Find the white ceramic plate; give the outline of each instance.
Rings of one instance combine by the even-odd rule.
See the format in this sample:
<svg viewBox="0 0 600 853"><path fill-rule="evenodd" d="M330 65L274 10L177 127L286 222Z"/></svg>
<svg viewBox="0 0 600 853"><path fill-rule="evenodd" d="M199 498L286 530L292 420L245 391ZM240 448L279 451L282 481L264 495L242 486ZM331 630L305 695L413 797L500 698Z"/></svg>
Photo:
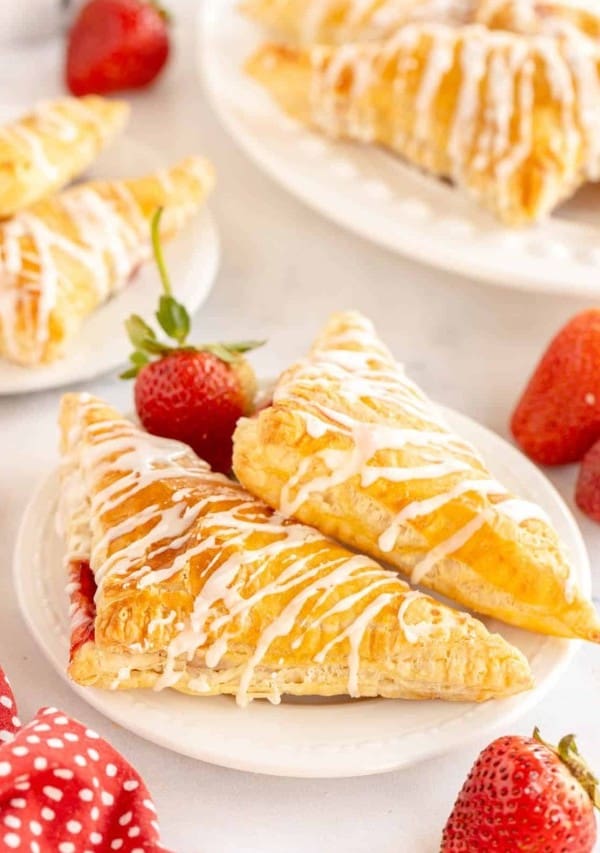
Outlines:
<svg viewBox="0 0 600 853"><path fill-rule="evenodd" d="M124 320L133 312L151 318L156 310L161 281L153 263L149 262L141 267L127 287L89 317L63 359L41 368L24 368L0 358L0 394L17 394L58 387L85 380L116 369L126 362L131 348L123 327ZM219 242L216 227L209 213L205 210L194 218L179 235L165 246L165 255L175 293L191 312L195 312L208 296L216 276L219 260ZM125 135L118 138L100 156L86 177L121 178L140 175L168 165L160 153Z"/></svg>
<svg viewBox="0 0 600 853"><path fill-rule="evenodd" d="M529 229L509 230L459 190L403 164L401 160L373 147L334 142L309 132L283 114L257 84L243 76L242 64L255 47L269 37L259 28L245 21L236 10L239 0L204 0L199 7L198 60L213 104L227 128L243 148L273 178L304 201L339 224L387 248L444 269L508 286L597 297L600 292L600 248L597 237L600 220L600 185L586 187L547 222Z"/></svg>
<svg viewBox="0 0 600 853"><path fill-rule="evenodd" d="M122 726L164 747L205 761L242 770L297 777L336 777L366 775L407 766L483 735L489 728L504 726L539 702L575 652L578 643L532 634L487 620L488 624L524 651L530 661L537 685L536 689L506 700L488 702L481 705L373 699L354 701L345 699L285 701L277 707L260 700L241 710L230 697L194 698L168 690L158 693L150 691L110 692L71 685L91 705ZM14 579L23 616L45 654L64 678L69 646L69 630L62 547L53 527L59 480L55 471L39 486L23 518L15 552ZM494 474L521 495L540 504L550 514L572 555L578 582L589 593L590 573L585 546L573 517L546 478L516 450L493 433L465 417L446 410L450 424L494 462Z"/></svg>

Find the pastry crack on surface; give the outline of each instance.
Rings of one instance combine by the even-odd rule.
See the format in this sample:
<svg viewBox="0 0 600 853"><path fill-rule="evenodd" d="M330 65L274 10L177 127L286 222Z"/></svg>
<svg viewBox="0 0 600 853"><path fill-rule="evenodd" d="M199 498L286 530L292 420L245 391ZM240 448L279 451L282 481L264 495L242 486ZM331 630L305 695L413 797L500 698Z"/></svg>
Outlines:
<svg viewBox="0 0 600 853"><path fill-rule="evenodd" d="M314 529L282 516L234 482L212 471L187 446L146 434L96 397L71 394L64 396L60 413L62 462L60 518L66 544L72 619L70 675L78 683L114 689L138 687L167 688L200 695L233 694L241 705L261 696L277 703L284 694L330 696L341 695L481 701L518 692L531 686L531 673L525 657L500 636L488 632L481 622L410 588L395 575L366 556L350 552Z"/></svg>

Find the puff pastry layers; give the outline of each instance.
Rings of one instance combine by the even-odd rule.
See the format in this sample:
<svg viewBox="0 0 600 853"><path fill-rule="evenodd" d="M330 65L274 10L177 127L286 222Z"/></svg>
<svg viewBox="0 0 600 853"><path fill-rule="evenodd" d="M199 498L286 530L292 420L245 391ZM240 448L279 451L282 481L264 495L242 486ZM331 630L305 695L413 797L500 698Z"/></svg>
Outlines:
<svg viewBox="0 0 600 853"><path fill-rule="evenodd" d="M234 471L244 486L272 506L371 556L391 563L412 579L474 610L527 629L565 637L580 637L600 643L600 619L573 580L571 568L551 523L537 506L514 497L491 474L475 450L451 431L418 387L411 383L376 336L370 322L356 313L334 315L307 358L283 374L276 388L272 405L253 419L240 420L234 439Z"/></svg>
<svg viewBox="0 0 600 853"><path fill-rule="evenodd" d="M0 224L0 355L27 366L34 366L57 359L91 312L126 284L137 268L151 254L150 219L158 207L164 207L160 230L165 238L172 237L200 207L214 182L213 168L202 158L189 158L171 169L133 180L92 182L78 185L56 196L39 202L10 220Z"/></svg>
<svg viewBox="0 0 600 853"><path fill-rule="evenodd" d="M433 175L452 179L509 225L522 225L543 218L587 180L598 179L600 162L600 55L593 41L582 36L565 39L543 36L519 36L475 25L456 28L439 24L408 24L386 43L348 44L339 47L311 46L304 49L266 44L248 62L247 71L266 88L283 110L299 121L331 137L381 144Z"/></svg>
<svg viewBox="0 0 600 853"><path fill-rule="evenodd" d="M82 172L94 161L101 150L123 127L129 115L129 107L125 102L105 99L97 96L88 96L80 98L65 98L41 104L31 114L0 128L0 218L10 216L61 188Z"/></svg>
<svg viewBox="0 0 600 853"><path fill-rule="evenodd" d="M531 678L526 658L498 635L490 634L481 623L408 588L398 577L364 556L352 554L311 528L282 518L235 483L213 472L184 445L147 435L99 399L70 393L63 398L60 415L62 462L60 515L67 545L72 619L71 677L81 684L112 688L167 687L194 694L235 694L240 704L261 696L277 702L283 693L481 700L517 692L530 686Z"/></svg>

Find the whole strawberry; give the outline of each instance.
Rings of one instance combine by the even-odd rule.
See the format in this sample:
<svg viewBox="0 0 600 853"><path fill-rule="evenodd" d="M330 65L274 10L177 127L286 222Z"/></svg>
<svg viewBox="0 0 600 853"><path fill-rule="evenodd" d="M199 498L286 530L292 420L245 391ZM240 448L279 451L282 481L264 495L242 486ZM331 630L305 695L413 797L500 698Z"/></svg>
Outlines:
<svg viewBox="0 0 600 853"><path fill-rule="evenodd" d="M441 853L557 853L592 853L596 839L595 807L600 808L600 797L595 779L578 752L573 735L564 736L556 748L545 743L536 728L532 737L508 736L497 739L482 752L475 763L458 797L443 833Z"/></svg>
<svg viewBox="0 0 600 853"><path fill-rule="evenodd" d="M66 64L66 81L69 89L74 95L101 94L123 90L145 87L155 79L166 63L169 53L169 40L166 13L155 3L150 0L90 0L81 9L73 24L68 36Z"/></svg>
<svg viewBox="0 0 600 853"><path fill-rule="evenodd" d="M563 464L578 461L600 436L600 307L585 311L574 317L554 338L539 364L513 414L511 425L513 435L527 455L539 463L549 465Z"/></svg>
<svg viewBox="0 0 600 853"><path fill-rule="evenodd" d="M576 502L580 509L594 520L600 523L600 441L597 441L585 455L580 468L576 488Z"/></svg>
<svg viewBox="0 0 600 853"><path fill-rule="evenodd" d="M126 327L135 349L130 357L131 365L121 378L136 378L134 394L137 414L145 429L154 434L179 440L187 444L215 470L227 473L231 470L233 433L239 417L251 412L256 390L254 373L242 354L260 345L258 341L194 346L185 342L190 329L190 318L185 308L173 298L159 242L159 224L162 211L160 209L152 220L152 238L155 256L163 284L163 289L156 317L163 332L175 342L175 346L163 343L141 317L134 315L127 320Z"/></svg>

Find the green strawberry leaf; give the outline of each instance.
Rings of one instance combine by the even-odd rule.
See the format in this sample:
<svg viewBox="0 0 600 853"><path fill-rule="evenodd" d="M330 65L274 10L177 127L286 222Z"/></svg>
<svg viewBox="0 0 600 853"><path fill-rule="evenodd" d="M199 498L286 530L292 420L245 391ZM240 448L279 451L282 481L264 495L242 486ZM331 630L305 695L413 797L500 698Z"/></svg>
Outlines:
<svg viewBox="0 0 600 853"><path fill-rule="evenodd" d="M208 352L214 355L225 363L232 363L236 361L239 356L235 353L231 352L227 345L217 343L215 344L208 344L199 348L202 351Z"/></svg>
<svg viewBox="0 0 600 853"><path fill-rule="evenodd" d="M146 353L137 349L129 355L129 359L131 366L120 375L120 379L125 379L136 378L141 368L150 363L150 358ZM141 338L139 343L145 344L146 340L145 338Z"/></svg>
<svg viewBox="0 0 600 853"><path fill-rule="evenodd" d="M119 378L125 380L136 378L139 372L140 368L135 366L126 370L119 374Z"/></svg>
<svg viewBox="0 0 600 853"><path fill-rule="evenodd" d="M197 350L211 353L226 363L233 363L243 354L263 345L266 341L258 341L251 340L242 342L226 343L218 343L202 344L194 348Z"/></svg>
<svg viewBox="0 0 600 853"><path fill-rule="evenodd" d="M133 365L139 368L143 367L150 362L149 357L144 353L140 351L135 351L129 356L129 360L131 361Z"/></svg>
<svg viewBox="0 0 600 853"><path fill-rule="evenodd" d="M144 338L140 347L141 350L153 355L165 355L175 350L174 348L162 343L154 338Z"/></svg>
<svg viewBox="0 0 600 853"><path fill-rule="evenodd" d="M125 322L126 330L129 338L135 349L144 349L143 344L146 339L154 340L156 337L154 330L138 315L133 314Z"/></svg>
<svg viewBox="0 0 600 853"><path fill-rule="evenodd" d="M573 734L566 735L559 742L557 747L543 740L539 729L536 725L533 734L533 738L555 754L567 767L571 773L588 795L594 807L600 810L600 788L599 781L580 754Z"/></svg>
<svg viewBox="0 0 600 853"><path fill-rule="evenodd" d="M263 340L249 340L235 343L228 343L224 345L232 353L242 354L251 351L264 345L267 341Z"/></svg>
<svg viewBox="0 0 600 853"><path fill-rule="evenodd" d="M156 317L161 327L169 337L175 340L181 345L184 343L190 330L191 324L189 315L185 307L172 296L164 293L160 298L159 308L156 313Z"/></svg>
<svg viewBox="0 0 600 853"><path fill-rule="evenodd" d="M136 378L143 367L151 363L154 357L160 358L175 352L206 352L211 353L224 362L230 364L238 361L243 354L263 345L264 341L250 340L228 343L214 343L196 346L186 343L191 327L191 320L187 309L174 297L163 256L160 235L160 225L163 209L158 208L151 219L151 239L154 256L162 284L162 292L155 316L161 329L176 345L165 344L159 338L153 328L138 315L131 315L125 322L127 334L135 349L129 357L130 365L120 376L124 379Z"/></svg>

